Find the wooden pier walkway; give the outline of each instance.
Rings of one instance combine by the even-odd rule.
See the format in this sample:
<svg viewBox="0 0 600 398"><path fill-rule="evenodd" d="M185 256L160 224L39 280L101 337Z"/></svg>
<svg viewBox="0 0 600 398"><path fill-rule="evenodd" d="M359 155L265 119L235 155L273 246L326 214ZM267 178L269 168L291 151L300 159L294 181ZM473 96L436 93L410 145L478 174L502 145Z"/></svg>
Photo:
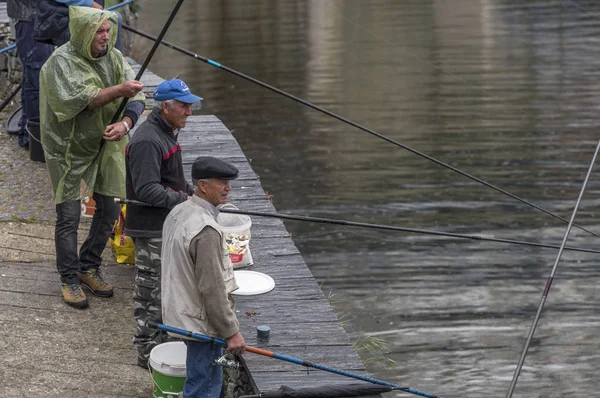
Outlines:
<svg viewBox="0 0 600 398"><path fill-rule="evenodd" d="M132 313L133 265L116 264L108 248L104 254L105 262L104 269L107 279L115 285L115 297L108 299L90 297L90 308L82 311L71 308L62 302L59 279L54 262L53 220L54 214L52 200L49 196L47 202L30 209L37 217L35 222L19 222L2 215L0 225L0 364L0 389L3 397L83 397L151 397L152 384L150 375L136 365L136 357L131 340L135 326ZM252 217L251 248L254 264L247 269L269 274L277 284L272 292L256 296L237 296L238 317L247 344L355 373L365 374L365 369L333 311L280 220L269 218ZM191 164L197 156L209 154L220 157L236 165L241 171L240 177L233 182L232 202L242 210L259 211L275 211L236 140L216 116L200 116L189 117L187 127L180 133L179 140L183 151L184 165L189 181ZM293 388L358 382L345 377L247 353L244 358L256 392L277 389L283 384ZM142 79L147 97L162 79L147 70ZM267 343L256 341L256 326L260 324L270 325L271 333ZM47 188L47 175L38 173L34 182ZM83 222L79 237L84 237L88 223ZM44 167L39 163L29 162L31 167ZM21 153L17 153L23 163L28 164ZM8 180L20 176L2 176ZM5 134L0 144L8 142ZM14 156L3 152L2 157Z"/></svg>

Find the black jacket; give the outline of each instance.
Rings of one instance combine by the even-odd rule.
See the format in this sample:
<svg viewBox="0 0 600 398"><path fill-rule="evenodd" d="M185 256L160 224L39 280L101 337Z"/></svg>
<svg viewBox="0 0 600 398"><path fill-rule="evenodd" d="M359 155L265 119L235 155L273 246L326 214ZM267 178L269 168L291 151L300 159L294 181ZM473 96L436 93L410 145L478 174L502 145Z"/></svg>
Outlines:
<svg viewBox="0 0 600 398"><path fill-rule="evenodd" d="M154 109L143 123L137 128L126 149L126 188L127 198L142 201L155 207L147 207L131 205L127 205L126 222L126 235L133 237L161 237L163 223L170 210L193 194L193 188L185 179L183 169L181 149L177 141L177 136L169 125L160 115L158 110Z"/></svg>
<svg viewBox="0 0 600 398"><path fill-rule="evenodd" d="M7 0L7 13L9 17L18 21L33 21L35 17L36 9L36 0Z"/></svg>
<svg viewBox="0 0 600 398"><path fill-rule="evenodd" d="M69 23L69 13L68 6L53 0L37 0L37 7L36 0L25 0L25 3L32 2L35 14L34 31L34 38L36 41L57 46L61 46L70 40ZM100 5L104 8L104 0L95 0ZM33 14L31 19L33 21Z"/></svg>

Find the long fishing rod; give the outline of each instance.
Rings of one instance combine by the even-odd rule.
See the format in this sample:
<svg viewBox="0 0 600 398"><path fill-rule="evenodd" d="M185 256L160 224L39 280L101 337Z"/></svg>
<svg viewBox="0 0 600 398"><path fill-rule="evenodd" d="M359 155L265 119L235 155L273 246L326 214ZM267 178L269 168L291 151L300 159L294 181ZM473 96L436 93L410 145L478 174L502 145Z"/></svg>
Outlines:
<svg viewBox="0 0 600 398"><path fill-rule="evenodd" d="M326 371L379 385L388 386L395 390L401 391L429 398L443 398L443 397L414 389L412 388L361 375L330 367L285 355L250 346L246 346L246 351L260 355L285 361L308 367ZM220 346L227 347L227 342L222 339L205 335L154 322L148 322L148 325L164 331L173 333Z"/></svg>
<svg viewBox="0 0 600 398"><path fill-rule="evenodd" d="M555 249L562 247L558 245L552 245L533 242L514 240L495 238L490 238L474 235L463 234L435 231L431 230L400 227L387 225L356 222L342 220L323 218L282 214L278 213L270 213L233 209L221 208L219 212L283 219L331 224L386 230L451 237L471 240L496 242ZM148 207L154 207L146 203L135 200L115 198L115 203L134 205ZM588 249L572 247L564 247L565 250L576 251L599 254L599 250Z"/></svg>
<svg viewBox="0 0 600 398"><path fill-rule="evenodd" d="M550 289L559 262L566 244L568 237L585 190L599 151L600 151L600 142L599 140L594 155L589 167L575 206L561 244L561 247L558 253L550 275L547 280L537 312L531 327L522 353L518 364L514 374L506 397L511 398L513 393L530 345L534 334Z"/></svg>
<svg viewBox="0 0 600 398"><path fill-rule="evenodd" d="M166 41L161 41L163 45L204 62L212 66L223 70L268 89L325 114L359 129L420 156L466 177L534 208L544 213L562 221L568 223L566 219L505 190L483 180L459 169L399 142L332 112L303 99L288 93L282 90L207 58L201 56L188 50ZM157 38L149 34L127 25L123 23L123 28L151 40L157 40ZM600 237L599 235L577 224L572 224L576 227L596 237Z"/></svg>
<svg viewBox="0 0 600 398"><path fill-rule="evenodd" d="M177 4L172 11L168 19L162 29L159 35L139 70L135 78L138 82L140 79L161 42L175 16L184 0L178 0ZM123 98L120 104L118 109L115 113L112 119L110 124L116 123L119 117L123 111L126 105L129 98ZM94 160L100 155L105 144L105 140L103 138L100 143L100 146ZM126 26L123 23L122 27Z"/></svg>
<svg viewBox="0 0 600 398"><path fill-rule="evenodd" d="M135 80L139 81L144 72L166 33L176 15L184 0L178 0L177 4L173 9L168 19L162 29L159 35L156 39L151 49L139 70L135 78ZM118 118L123 111L129 98L123 98L120 105L111 122L111 124L116 123ZM102 140L101 144L104 144L104 140ZM126 26L124 23L122 26Z"/></svg>

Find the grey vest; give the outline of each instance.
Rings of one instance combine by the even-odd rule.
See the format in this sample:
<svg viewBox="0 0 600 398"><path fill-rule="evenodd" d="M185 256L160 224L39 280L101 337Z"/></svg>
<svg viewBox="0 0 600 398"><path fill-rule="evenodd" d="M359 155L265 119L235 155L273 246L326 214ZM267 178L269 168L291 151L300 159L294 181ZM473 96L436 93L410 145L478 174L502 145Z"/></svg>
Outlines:
<svg viewBox="0 0 600 398"><path fill-rule="evenodd" d="M229 252L221 229L211 214L191 199L178 205L168 214L163 226L163 240L161 260L162 310L163 322L168 325L217 337L225 338L230 336L219 336L207 319L205 307L197 291L194 272L195 266L189 255L190 241L207 226L214 228L221 235L222 247L222 254L225 266L222 270L227 292L229 294L238 289L232 263L229 257ZM230 299L230 305L234 307L234 302Z"/></svg>

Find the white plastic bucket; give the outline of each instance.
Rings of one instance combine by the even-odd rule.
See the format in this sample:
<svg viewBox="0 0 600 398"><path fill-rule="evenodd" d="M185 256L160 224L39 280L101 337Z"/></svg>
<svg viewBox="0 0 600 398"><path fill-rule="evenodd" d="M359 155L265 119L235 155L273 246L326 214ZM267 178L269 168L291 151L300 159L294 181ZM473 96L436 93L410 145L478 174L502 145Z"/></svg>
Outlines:
<svg viewBox="0 0 600 398"><path fill-rule="evenodd" d="M250 217L246 215L227 213L221 213L218 214L217 220L224 234L227 244L231 261L232 261L234 269L252 265L253 262L250 250L251 227L252 223ZM238 209L234 205L227 203L218 207L221 208Z"/></svg>
<svg viewBox="0 0 600 398"><path fill-rule="evenodd" d="M150 354L149 363L152 369L153 389L153 397L183 397L183 387L186 377L186 365L187 349L186 344L180 341L163 343L156 346L152 349Z"/></svg>

